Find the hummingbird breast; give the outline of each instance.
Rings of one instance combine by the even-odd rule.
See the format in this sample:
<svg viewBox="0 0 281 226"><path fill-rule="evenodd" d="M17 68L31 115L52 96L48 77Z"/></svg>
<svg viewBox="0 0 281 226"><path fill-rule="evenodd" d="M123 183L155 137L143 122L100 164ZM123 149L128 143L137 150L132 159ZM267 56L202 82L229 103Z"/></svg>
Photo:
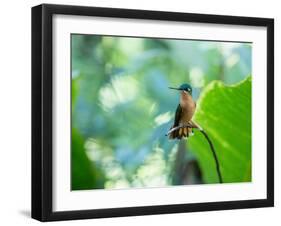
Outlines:
<svg viewBox="0 0 281 226"><path fill-rule="evenodd" d="M181 94L180 101L180 105L182 109L182 114L180 119L180 123L188 123L192 118L194 114L196 107L196 105L192 98L192 97L189 93L182 91Z"/></svg>

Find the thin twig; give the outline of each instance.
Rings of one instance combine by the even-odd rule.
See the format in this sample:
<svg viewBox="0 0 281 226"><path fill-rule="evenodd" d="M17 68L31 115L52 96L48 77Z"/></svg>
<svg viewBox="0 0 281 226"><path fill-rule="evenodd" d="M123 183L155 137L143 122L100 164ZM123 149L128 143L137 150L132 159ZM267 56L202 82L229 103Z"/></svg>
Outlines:
<svg viewBox="0 0 281 226"><path fill-rule="evenodd" d="M204 130L200 130L203 135L204 135L208 142L210 146L210 148L212 152L213 156L215 160L217 173L219 178L219 183L223 183L222 177L221 175L219 162L214 148L213 144L207 134Z"/></svg>
<svg viewBox="0 0 281 226"><path fill-rule="evenodd" d="M199 130L204 136L208 142L214 158L215 159L216 169L218 175L219 181L219 183L223 183L223 182L220 170L220 166L216 153L214 146L212 142L206 132L198 125L194 123L189 123L187 124L175 127L168 131L169 132L165 135L167 136L172 133L172 132L181 128L194 128Z"/></svg>

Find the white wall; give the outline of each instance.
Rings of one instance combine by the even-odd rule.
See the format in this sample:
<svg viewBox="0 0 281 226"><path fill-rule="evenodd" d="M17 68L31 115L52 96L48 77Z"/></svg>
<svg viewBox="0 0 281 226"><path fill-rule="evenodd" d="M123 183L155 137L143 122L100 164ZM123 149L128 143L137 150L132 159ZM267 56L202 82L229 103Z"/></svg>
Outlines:
<svg viewBox="0 0 281 226"><path fill-rule="evenodd" d="M31 42L30 37L31 30L30 23L30 7L43 2L34 0L22 1L1 1L1 8L0 63L0 116L0 141L0 225L38 225L38 222L29 218L30 210L30 158L31 154L30 133L30 87L30 57ZM139 1L103 0L96 1L76 0L60 1L46 1L48 3L82 5L112 7L189 12L198 13L223 14L243 16L268 17L275 17L275 60L276 64L275 77L276 90L275 97L276 109L275 113L277 117L281 114L281 105L277 103L281 96L281 90L278 86L281 82L279 75L281 73L280 60L281 20L280 7L277 0L249 1L241 0L223 1L217 0L207 1L197 0L193 1L183 0L161 1L143 0ZM167 225L176 224L217 225L243 225L248 224L263 225L279 221L281 211L280 184L281 186L280 173L281 168L277 161L280 157L281 142L280 118L275 118L276 132L275 158L276 186L276 207L255 209L177 214L105 219L61 222L53 224L68 225L132 225Z"/></svg>

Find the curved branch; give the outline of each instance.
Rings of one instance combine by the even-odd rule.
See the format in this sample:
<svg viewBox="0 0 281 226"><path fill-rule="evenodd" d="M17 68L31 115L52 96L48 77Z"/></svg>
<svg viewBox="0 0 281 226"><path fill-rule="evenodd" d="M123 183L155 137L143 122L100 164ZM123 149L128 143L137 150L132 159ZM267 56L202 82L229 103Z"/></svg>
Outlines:
<svg viewBox="0 0 281 226"><path fill-rule="evenodd" d="M167 136L174 131L179 129L182 128L194 128L199 130L204 136L208 142L212 153L215 160L217 175L218 173L219 183L223 183L222 177L221 175L220 166L215 150L214 146L211 140L207 134L200 126L193 122L191 123L187 123L187 124L175 127L168 131L169 132L165 135Z"/></svg>
<svg viewBox="0 0 281 226"><path fill-rule="evenodd" d="M213 156L215 160L217 173L218 174L219 182L219 183L223 183L222 177L221 175L219 162L214 148L213 144L210 139L206 132L204 130L200 130L201 132L204 136L208 142L210 146L210 148L212 152Z"/></svg>

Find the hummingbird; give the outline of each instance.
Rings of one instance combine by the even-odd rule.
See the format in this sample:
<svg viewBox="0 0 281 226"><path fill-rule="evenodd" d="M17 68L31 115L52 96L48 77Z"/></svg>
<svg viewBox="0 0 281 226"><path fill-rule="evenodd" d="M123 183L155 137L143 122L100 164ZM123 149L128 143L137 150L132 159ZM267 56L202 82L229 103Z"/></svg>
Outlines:
<svg viewBox="0 0 281 226"><path fill-rule="evenodd" d="M177 88L170 87L168 88L180 91L180 98L178 106L175 113L175 117L173 126L170 128L170 132L173 128L180 126L187 126L189 125L191 127L186 127L177 129L169 133L169 138L172 139L176 139L174 138L180 139L189 137L189 135L193 134L193 132L192 128L199 128L197 124L192 121L192 118L195 112L196 106L196 102L193 100L192 95L192 89L191 85L184 83L186 84L183 84Z"/></svg>

